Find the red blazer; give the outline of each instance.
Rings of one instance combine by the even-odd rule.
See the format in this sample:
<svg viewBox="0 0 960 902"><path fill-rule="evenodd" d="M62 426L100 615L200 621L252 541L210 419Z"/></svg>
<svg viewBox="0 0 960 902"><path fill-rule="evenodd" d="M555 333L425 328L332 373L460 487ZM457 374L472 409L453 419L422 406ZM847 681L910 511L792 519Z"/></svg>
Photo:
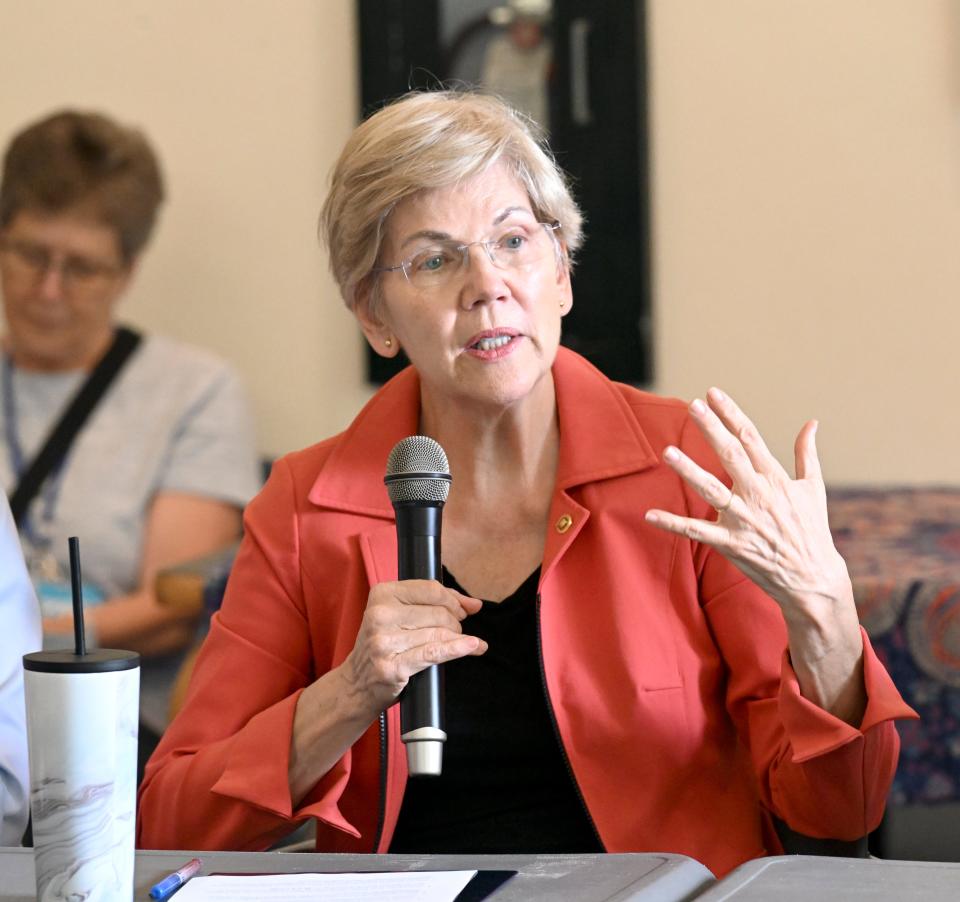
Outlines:
<svg viewBox="0 0 960 902"><path fill-rule="evenodd" d="M749 858L780 851L768 825L771 811L802 833L852 840L877 827L896 764L899 741L891 719L912 716L864 636L864 670L869 701L861 729L851 727L803 699L787 657L785 624L776 604L713 550L646 525L642 515L651 506L707 518L712 509L659 460L662 449L671 443L720 472L684 405L611 382L576 354L561 348L554 369L562 446L539 587L541 651L546 691L577 786L605 848L610 852L659 851L689 854L720 876ZM262 849L307 817L316 817L318 850L387 852L403 796L407 772L396 704L372 725L298 807L291 803L287 774L293 715L299 692L319 675L342 662L353 646L371 585L397 577L394 517L382 481L386 457L395 443L418 429L419 381L409 368L378 392L345 433L278 461L265 488L246 510L245 533L221 611L214 617L185 704L148 765L140 796L138 844L144 848Z"/></svg>

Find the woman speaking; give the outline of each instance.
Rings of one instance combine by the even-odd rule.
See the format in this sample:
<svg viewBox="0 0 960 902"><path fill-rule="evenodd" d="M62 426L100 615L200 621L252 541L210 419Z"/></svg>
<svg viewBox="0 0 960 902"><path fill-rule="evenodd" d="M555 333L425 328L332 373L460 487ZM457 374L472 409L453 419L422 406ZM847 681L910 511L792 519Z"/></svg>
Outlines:
<svg viewBox="0 0 960 902"><path fill-rule="evenodd" d="M665 851L692 855L720 876L749 858L779 851L773 818L811 836L855 839L878 825L899 749L892 719L911 715L860 630L846 568L832 543L810 422L796 440L797 480L788 477L734 401L715 390L688 406L611 382L579 356L559 346L562 319L574 303L569 273L581 239L581 217L558 168L527 122L496 98L468 93L409 94L360 124L341 153L321 219L333 273L372 348L386 357L405 352L412 364L377 393L344 433L282 459L246 515L246 532L221 612L214 619L184 706L149 765L141 794L139 845L146 847L261 849L309 817L317 820L317 849L328 851L471 852ZM397 538L382 475L394 443L416 432L433 438L446 450L453 482L443 516L444 581L397 580ZM408 779L396 700L413 673L445 663L447 732L442 777Z"/></svg>

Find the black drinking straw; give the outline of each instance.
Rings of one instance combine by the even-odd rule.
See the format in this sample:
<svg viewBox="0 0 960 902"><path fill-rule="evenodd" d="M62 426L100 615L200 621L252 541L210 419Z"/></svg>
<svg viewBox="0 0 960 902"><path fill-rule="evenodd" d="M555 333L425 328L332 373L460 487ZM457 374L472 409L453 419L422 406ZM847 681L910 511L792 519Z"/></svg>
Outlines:
<svg viewBox="0 0 960 902"><path fill-rule="evenodd" d="M70 563L75 643L75 654L80 657L86 654L84 631L84 619L82 593L82 585L78 536L68 538Z"/></svg>

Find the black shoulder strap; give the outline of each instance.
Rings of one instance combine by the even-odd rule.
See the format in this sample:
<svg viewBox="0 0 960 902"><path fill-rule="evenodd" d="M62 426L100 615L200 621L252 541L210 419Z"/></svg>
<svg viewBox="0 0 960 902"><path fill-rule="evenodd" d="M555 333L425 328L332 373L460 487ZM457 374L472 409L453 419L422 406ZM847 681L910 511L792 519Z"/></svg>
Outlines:
<svg viewBox="0 0 960 902"><path fill-rule="evenodd" d="M30 503L49 474L65 457L73 441L117 374L140 343L141 334L122 326L117 328L112 344L76 394L36 455L20 478L16 487L10 497L10 505L15 521L19 525Z"/></svg>

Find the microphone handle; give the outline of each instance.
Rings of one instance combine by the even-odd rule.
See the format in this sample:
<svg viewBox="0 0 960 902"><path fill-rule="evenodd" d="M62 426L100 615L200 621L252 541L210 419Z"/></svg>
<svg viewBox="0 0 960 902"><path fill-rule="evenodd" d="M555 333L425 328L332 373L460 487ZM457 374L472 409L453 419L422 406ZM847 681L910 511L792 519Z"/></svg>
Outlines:
<svg viewBox="0 0 960 902"><path fill-rule="evenodd" d="M442 744L446 737L444 722L444 691L443 668L433 665L411 677L400 697L401 737L407 746L408 768L411 775L440 775L442 763ZM398 579L426 579L441 580L441 544L440 540L442 504L420 501L395 504L398 544Z"/></svg>
<svg viewBox="0 0 960 902"><path fill-rule="evenodd" d="M399 502L394 505L396 518L398 541L398 575L400 580L411 579L426 579L441 580L441 553L440 538L442 506L428 502Z"/></svg>

